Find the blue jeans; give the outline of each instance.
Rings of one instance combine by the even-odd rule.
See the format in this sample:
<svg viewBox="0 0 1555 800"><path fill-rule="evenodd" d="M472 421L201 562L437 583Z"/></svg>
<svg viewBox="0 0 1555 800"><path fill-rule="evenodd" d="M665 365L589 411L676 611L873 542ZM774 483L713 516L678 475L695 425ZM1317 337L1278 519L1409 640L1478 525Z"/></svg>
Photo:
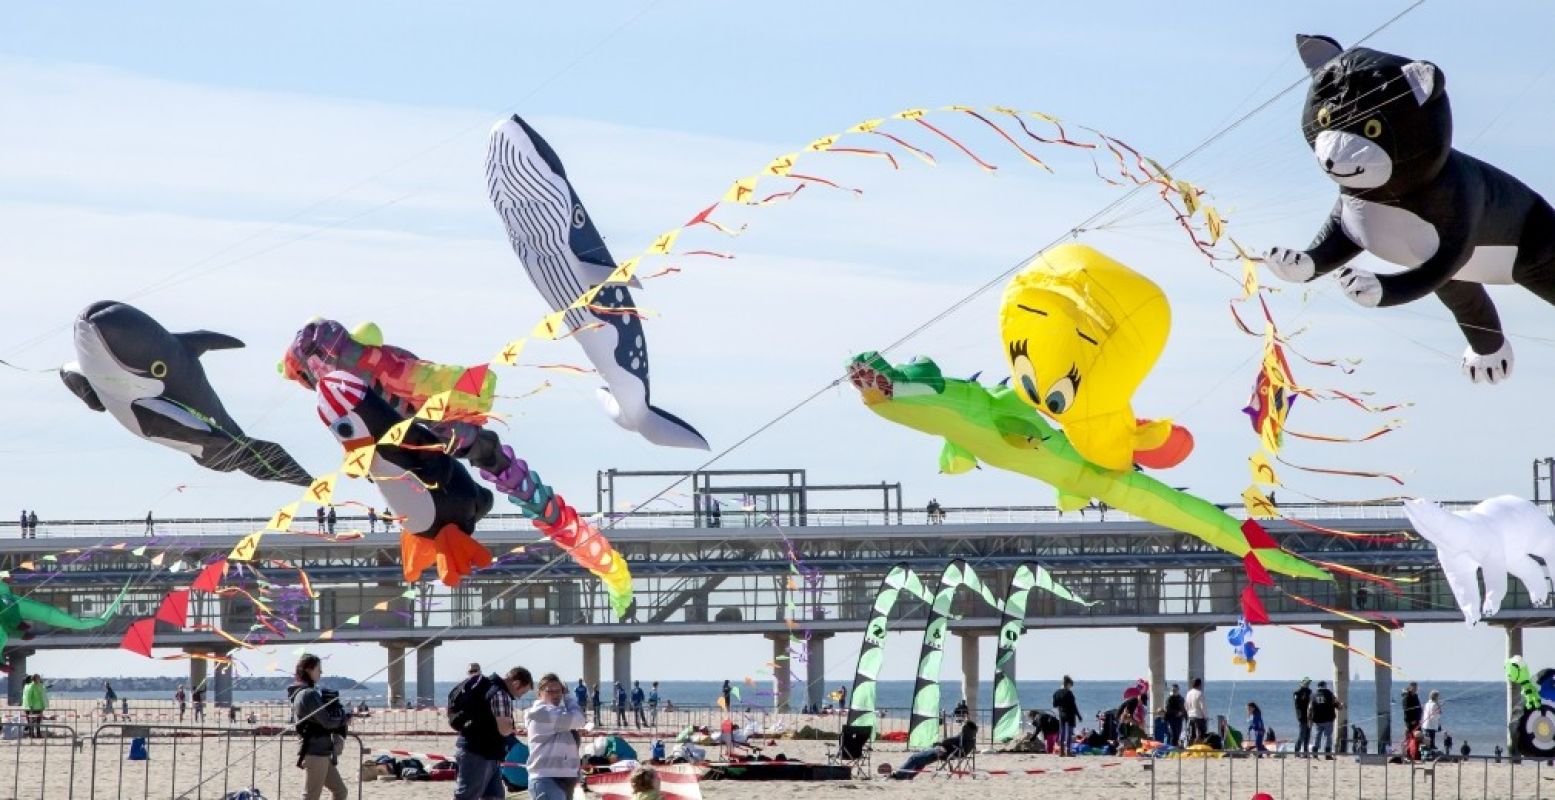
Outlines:
<svg viewBox="0 0 1555 800"><path fill-rule="evenodd" d="M1071 751L1074 728L1073 724L1061 721L1059 728L1058 755L1068 755Z"/></svg>
<svg viewBox="0 0 1555 800"><path fill-rule="evenodd" d="M577 783L577 778L531 778L528 787L531 800L571 800Z"/></svg>
<svg viewBox="0 0 1555 800"><path fill-rule="evenodd" d="M1316 754L1321 746L1324 754L1330 754L1334 743L1333 735L1335 723L1331 722L1313 724L1314 734L1310 752Z"/></svg>
<svg viewBox="0 0 1555 800"><path fill-rule="evenodd" d="M501 779L500 766L501 758L490 759L467 750L461 740L456 750L456 785L454 791L454 800L505 800L506 788Z"/></svg>

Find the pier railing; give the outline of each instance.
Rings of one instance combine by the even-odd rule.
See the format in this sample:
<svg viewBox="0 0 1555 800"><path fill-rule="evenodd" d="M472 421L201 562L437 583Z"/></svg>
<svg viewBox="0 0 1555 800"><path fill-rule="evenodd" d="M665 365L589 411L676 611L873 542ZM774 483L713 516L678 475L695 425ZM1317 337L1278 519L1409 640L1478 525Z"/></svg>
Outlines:
<svg viewBox="0 0 1555 800"><path fill-rule="evenodd" d="M729 528L767 527L775 521L780 525L803 527L946 524L1088 523L1135 520L1120 511L1098 505L1068 513L1051 506L994 506L944 507L931 518L926 510L883 510L879 508L837 509L814 509L774 513L759 509L725 508L716 527ZM138 538L201 535L242 536L266 525L269 516L156 519L149 528L144 519L41 519L37 522L35 538L96 537ZM1371 520L1406 519L1402 507L1396 503L1354 504L1291 504L1279 506L1286 515L1305 520ZM700 518L690 510L644 510L606 513L604 524L617 528L694 528ZM532 522L517 514L499 514L486 517L480 525L483 530L531 531ZM371 521L364 515L355 513L337 517L333 532L387 530L386 523ZM0 540L19 539L22 535L19 520L0 521ZM294 531L325 531L329 526L306 517L294 523ZM1233 517L1245 517L1241 502L1220 504ZM1443 502L1444 507L1461 508L1472 506L1472 501Z"/></svg>

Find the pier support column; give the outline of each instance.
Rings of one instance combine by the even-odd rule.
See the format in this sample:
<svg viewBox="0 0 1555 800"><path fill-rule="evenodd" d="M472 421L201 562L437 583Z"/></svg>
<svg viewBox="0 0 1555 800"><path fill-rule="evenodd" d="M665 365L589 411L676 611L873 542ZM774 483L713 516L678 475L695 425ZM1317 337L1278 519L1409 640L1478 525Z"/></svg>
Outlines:
<svg viewBox="0 0 1555 800"><path fill-rule="evenodd" d="M190 692L209 689L206 685L208 674L208 662L200 658L190 658L189 662L190 678ZM192 654L204 654L202 650L192 650L186 648L184 652Z"/></svg>
<svg viewBox="0 0 1555 800"><path fill-rule="evenodd" d="M387 642L383 644L387 652L387 708L394 709L403 708L405 700L405 668L404 663L405 647L403 643L397 642Z"/></svg>
<svg viewBox="0 0 1555 800"><path fill-rule="evenodd" d="M980 691L980 642L982 637L976 632L957 633L960 639L961 646L962 688L963 698L967 704L970 719L976 720L978 711L978 699Z"/></svg>
<svg viewBox="0 0 1555 800"><path fill-rule="evenodd" d="M1377 753L1384 753L1391 742L1391 721L1392 672L1390 668L1377 664L1374 669L1376 729L1375 738L1378 746ZM1386 662L1392 663L1392 641L1391 632L1376 630L1374 634L1374 654L1377 659Z"/></svg>
<svg viewBox="0 0 1555 800"><path fill-rule="evenodd" d="M1166 695L1166 631L1153 628L1142 629L1147 635L1148 674L1150 697L1150 708L1146 708L1152 731L1155 721L1154 709L1164 707Z"/></svg>
<svg viewBox="0 0 1555 800"><path fill-rule="evenodd" d="M1523 632L1522 628L1508 623L1505 627L1506 637L1506 659L1523 655ZM1518 689L1509 682L1506 689L1507 707L1507 720L1518 718L1523 707L1522 700ZM1507 737L1505 745L1508 753L1516 753L1516 740L1512 733L1513 729L1510 723L1507 727Z"/></svg>
<svg viewBox="0 0 1555 800"><path fill-rule="evenodd" d="M1349 740L1348 711L1350 672L1350 654L1347 647L1350 643L1350 628L1341 626L1330 627L1334 641L1338 646L1331 648L1333 671L1333 690L1337 700L1337 708L1334 735L1336 752L1345 752Z"/></svg>
<svg viewBox="0 0 1555 800"><path fill-rule="evenodd" d="M233 664L229 661L224 663L217 663L214 668L214 675L212 681L212 695L214 705L218 707L231 707L233 702ZM230 652L221 655L230 655Z"/></svg>
<svg viewBox="0 0 1555 800"><path fill-rule="evenodd" d="M434 642L428 642L420 645L417 649L417 675L416 686L417 690L416 703L418 708L431 708L436 707L435 675L435 661L434 656L438 643Z"/></svg>
<svg viewBox="0 0 1555 800"><path fill-rule="evenodd" d="M611 639L613 661L612 680L622 685L630 693L632 688L631 677L632 666L631 651L632 643L638 641L637 636ZM613 702L614 696L613 691L610 696Z"/></svg>
<svg viewBox="0 0 1555 800"><path fill-rule="evenodd" d="M831 633L812 633L810 638L806 643L806 700L811 707L818 709L825 705L825 640L831 638Z"/></svg>
<svg viewBox="0 0 1555 800"><path fill-rule="evenodd" d="M790 713L792 675L789 652L791 645L791 636L786 632L764 634L772 643L772 654L775 700L774 708L776 713Z"/></svg>
<svg viewBox="0 0 1555 800"><path fill-rule="evenodd" d="M600 640L584 637L578 637L574 640L583 647L582 658L583 680L592 692L599 682L600 678Z"/></svg>
<svg viewBox="0 0 1555 800"><path fill-rule="evenodd" d="M33 651L23 648L13 648L5 651L5 661L10 671L7 678L7 695L8 705L13 707L21 705L24 683L28 675L27 662L28 657Z"/></svg>
<svg viewBox="0 0 1555 800"><path fill-rule="evenodd" d="M1190 688L1194 679L1202 680L1205 676L1205 639L1206 629L1188 631L1188 654L1187 665L1188 681Z"/></svg>

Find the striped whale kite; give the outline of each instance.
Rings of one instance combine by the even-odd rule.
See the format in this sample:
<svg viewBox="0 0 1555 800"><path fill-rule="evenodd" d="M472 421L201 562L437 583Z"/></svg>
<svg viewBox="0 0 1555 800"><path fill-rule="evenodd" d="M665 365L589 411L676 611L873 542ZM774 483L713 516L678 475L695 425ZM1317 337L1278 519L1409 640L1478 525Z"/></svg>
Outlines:
<svg viewBox="0 0 1555 800"><path fill-rule="evenodd" d="M491 134L486 164L489 196L506 229L510 243L534 285L554 312L566 312L562 318L571 336L577 340L605 382L598 394L611 418L623 428L636 432L655 445L707 449L707 441L687 422L651 404L647 345L642 323L629 290L641 287L637 281L606 286L586 303L577 303L592 289L601 285L617 266L572 185L557 154L541 136L517 115L496 125Z"/></svg>

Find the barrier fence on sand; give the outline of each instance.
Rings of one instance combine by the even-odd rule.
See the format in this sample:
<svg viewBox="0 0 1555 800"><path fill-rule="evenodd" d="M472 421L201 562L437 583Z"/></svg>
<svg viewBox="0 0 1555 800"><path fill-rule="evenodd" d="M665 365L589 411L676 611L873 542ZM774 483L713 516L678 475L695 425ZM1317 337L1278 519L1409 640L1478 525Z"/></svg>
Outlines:
<svg viewBox="0 0 1555 800"><path fill-rule="evenodd" d="M1062 795L1105 792L1110 796L1146 797L1156 800L1243 800L1261 791L1280 799L1403 798L1426 800L1555 797L1546 784L1555 779L1555 765L1541 761L1479 756L1415 763L1390 761L1386 756L1336 756L1333 760L1272 753L1257 759L1250 754L1214 753L1206 758L1057 757L993 752L987 747L973 761L954 770L926 770L920 780L1033 781L1032 788ZM0 726L0 796L17 800L129 800L226 798L255 788L271 799L301 793L304 773L295 767L297 739L288 728L207 726L118 722L85 729L53 721L33 726L9 721ZM406 748L397 735L352 733L340 761L340 770L357 797L364 797L363 760L376 753L451 752L453 734L444 732L437 746ZM904 743L878 742L875 747L874 766L905 761L909 749ZM821 762L821 744L778 740L792 757L804 755ZM647 747L648 732L624 731L627 738ZM722 757L722 751L709 747L709 759Z"/></svg>

